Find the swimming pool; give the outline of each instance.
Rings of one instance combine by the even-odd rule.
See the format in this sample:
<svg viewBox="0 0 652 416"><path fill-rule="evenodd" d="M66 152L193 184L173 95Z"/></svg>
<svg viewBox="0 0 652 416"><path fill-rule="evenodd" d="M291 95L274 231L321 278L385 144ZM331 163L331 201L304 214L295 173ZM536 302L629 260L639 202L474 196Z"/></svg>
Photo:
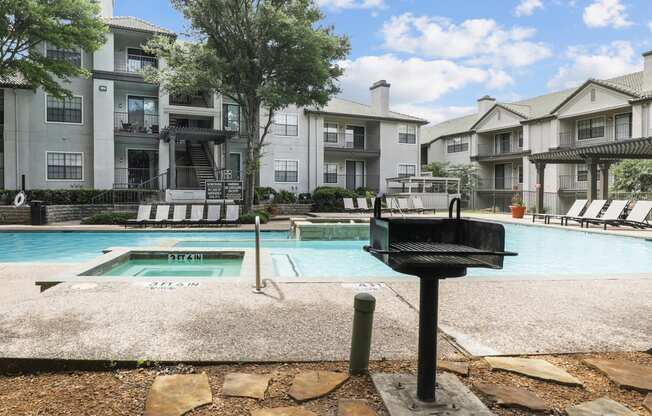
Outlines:
<svg viewBox="0 0 652 416"><path fill-rule="evenodd" d="M506 249L518 252L519 256L506 258L503 271L469 269L470 276L525 276L606 275L628 273L650 273L652 269L652 242L641 239L540 227L506 224ZM147 247L178 243L175 247L253 248L253 233L249 232L28 232L24 233L0 233L0 262L82 262L97 257L108 247ZM286 232L262 232L262 247L271 251L272 256L287 256L301 276L313 277L386 277L399 275L361 249L367 241L302 241L288 240Z"/></svg>

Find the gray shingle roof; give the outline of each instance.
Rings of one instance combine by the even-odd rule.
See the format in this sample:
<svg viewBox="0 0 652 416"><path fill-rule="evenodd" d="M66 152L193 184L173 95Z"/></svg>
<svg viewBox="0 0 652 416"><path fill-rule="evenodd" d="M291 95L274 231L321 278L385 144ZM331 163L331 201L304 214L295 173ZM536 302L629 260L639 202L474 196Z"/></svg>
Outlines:
<svg viewBox="0 0 652 416"><path fill-rule="evenodd" d="M311 112L338 115L350 115L355 116L397 120L420 123L427 124L427 120L412 116L396 112L390 111L386 114L381 113L369 105L359 103L345 99L339 98L332 98L325 106L320 108L313 107L305 109L307 112Z"/></svg>
<svg viewBox="0 0 652 416"><path fill-rule="evenodd" d="M22 74L18 73L17 74L6 76L8 77L0 77L0 86L4 87L17 88L30 88L31 86L27 80L26 80Z"/></svg>
<svg viewBox="0 0 652 416"><path fill-rule="evenodd" d="M175 36L175 33L171 31L139 18L131 16L118 16L114 17L106 18L105 19L109 27L122 29L133 30L157 34L161 34Z"/></svg>
<svg viewBox="0 0 652 416"><path fill-rule="evenodd" d="M580 86L514 102L498 102L497 104L529 120L550 116L557 107L585 85ZM477 113L449 120L423 129L422 133L423 143L428 143L440 137L466 133L470 131L482 115ZM644 97L652 95L652 91L643 91L643 72L641 71L603 80L593 79L588 81L612 88L634 97Z"/></svg>

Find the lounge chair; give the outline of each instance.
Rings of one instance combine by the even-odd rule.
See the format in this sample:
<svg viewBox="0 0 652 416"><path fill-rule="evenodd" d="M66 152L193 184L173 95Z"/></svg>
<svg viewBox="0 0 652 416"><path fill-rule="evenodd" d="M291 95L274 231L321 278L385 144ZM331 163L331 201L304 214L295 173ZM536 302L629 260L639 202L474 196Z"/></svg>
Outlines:
<svg viewBox="0 0 652 416"><path fill-rule="evenodd" d="M171 221L169 222L172 224L180 224L186 221L187 219L186 215L187 209L186 205L175 205L173 211L173 217Z"/></svg>
<svg viewBox="0 0 652 416"><path fill-rule="evenodd" d="M413 209L418 213L421 214L425 211L424 206L422 201L420 197L414 197L412 200Z"/></svg>
<svg viewBox="0 0 652 416"><path fill-rule="evenodd" d="M227 205L226 207L225 224L236 225L238 224L240 215L240 206L238 205Z"/></svg>
<svg viewBox="0 0 652 416"><path fill-rule="evenodd" d="M369 205L366 197L359 197L356 199L357 205L359 210L366 212L372 211L372 209Z"/></svg>
<svg viewBox="0 0 652 416"><path fill-rule="evenodd" d="M392 214L396 211L400 210L399 204L396 198L392 198L388 197L386 199L387 210Z"/></svg>
<svg viewBox="0 0 652 416"><path fill-rule="evenodd" d="M344 208L346 212L354 212L358 210L359 209L354 206L353 198L343 198L343 202Z"/></svg>
<svg viewBox="0 0 652 416"><path fill-rule="evenodd" d="M190 219L186 222L191 225L196 224L196 225L200 224L203 220L204 214L204 205L192 205L191 208L191 212Z"/></svg>
<svg viewBox="0 0 652 416"><path fill-rule="evenodd" d="M155 218L151 223L160 224L162 225L167 223L169 218L170 205L158 205L156 209L156 213Z"/></svg>
<svg viewBox="0 0 652 416"><path fill-rule="evenodd" d="M222 206L218 204L213 204L209 205L208 204L207 219L201 221L202 224L211 225L219 225L221 217L221 210Z"/></svg>
<svg viewBox="0 0 652 416"><path fill-rule="evenodd" d="M538 213L534 213L532 217L533 223L538 218L543 218L545 224L549 224L551 219L555 218L560 219L564 217L574 217L572 218L580 217L588 201L584 199L580 199L575 201L565 215L561 215Z"/></svg>
<svg viewBox="0 0 652 416"><path fill-rule="evenodd" d="M582 227L586 225L587 229L591 223L596 223L600 224L604 223L604 228L606 229L606 221L618 221L623 215L630 201L624 200L613 200L609 205L606 211L599 217L591 217L584 215L580 223Z"/></svg>
<svg viewBox="0 0 652 416"><path fill-rule="evenodd" d="M406 198L399 198L397 199L398 203L399 211L404 213L412 211L411 210L411 208L409 206L409 200Z"/></svg>
<svg viewBox="0 0 652 416"><path fill-rule="evenodd" d="M128 220L124 225L144 225L149 222L151 213L151 205L141 205L138 207L138 211L136 219Z"/></svg>
<svg viewBox="0 0 652 416"><path fill-rule="evenodd" d="M623 225L641 229L652 228L652 224L648 223L648 218L652 212L652 201L637 201L625 219L611 220L606 219L602 220L601 219L591 222L597 224L602 224L606 230L607 225L619 226Z"/></svg>
<svg viewBox="0 0 652 416"><path fill-rule="evenodd" d="M604 208L607 202L606 200L593 200L583 214L576 216L562 216L560 219L562 225L568 225L568 221L571 220L577 222L581 224L582 219L587 218L597 218Z"/></svg>

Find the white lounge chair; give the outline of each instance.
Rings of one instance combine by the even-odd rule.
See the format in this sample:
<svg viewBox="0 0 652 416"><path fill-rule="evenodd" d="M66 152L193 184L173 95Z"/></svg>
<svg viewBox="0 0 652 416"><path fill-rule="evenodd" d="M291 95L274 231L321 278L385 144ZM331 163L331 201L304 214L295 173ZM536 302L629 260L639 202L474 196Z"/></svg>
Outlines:
<svg viewBox="0 0 652 416"><path fill-rule="evenodd" d="M565 215L561 215L538 213L533 213L533 223L538 218L543 218L545 224L549 224L551 219L556 218L561 219L564 217L571 217L575 218L580 217L587 204L588 200L584 199L580 199L575 201Z"/></svg>
<svg viewBox="0 0 652 416"><path fill-rule="evenodd" d="M414 197L412 200L413 209L420 214L424 212L424 207L423 202L420 197Z"/></svg>
<svg viewBox="0 0 652 416"><path fill-rule="evenodd" d="M409 200L406 198L399 198L397 199L398 203L398 206L400 211L404 213L411 211L410 207L409 206Z"/></svg>
<svg viewBox="0 0 652 416"><path fill-rule="evenodd" d="M191 207L191 211L190 220L187 222L190 224L198 224L203 220L204 214L204 205L192 205Z"/></svg>
<svg viewBox="0 0 652 416"><path fill-rule="evenodd" d="M129 224L130 225L144 225L149 222L151 214L151 205L141 205L138 207L138 211L136 219L128 220L125 226Z"/></svg>
<svg viewBox="0 0 652 416"><path fill-rule="evenodd" d="M396 198L387 197L386 200L387 209L393 214L395 211L399 211L400 209L399 204Z"/></svg>
<svg viewBox="0 0 652 416"><path fill-rule="evenodd" d="M207 225L219 225L221 217L221 211L222 205L218 204L212 204L208 206L207 216L206 220L200 222Z"/></svg>
<svg viewBox="0 0 652 416"><path fill-rule="evenodd" d="M587 218L595 218L599 216L607 202L606 200L593 200L589 205L585 212L583 214L576 216L564 216L560 217L562 225L568 225L568 221L571 220L576 222L581 223L582 219Z"/></svg>
<svg viewBox="0 0 652 416"><path fill-rule="evenodd" d="M581 219L580 225L582 226L586 225L587 229L590 223L600 223L604 221L615 221L619 220L624 213L630 201L624 200L613 200L609 205L606 211L601 216L597 217L590 217L586 215ZM606 230L606 224L605 227Z"/></svg>
<svg viewBox="0 0 652 416"><path fill-rule="evenodd" d="M176 224L181 223L187 220L186 213L187 209L186 205L175 205L173 211L173 217L171 221L171 223L172 223Z"/></svg>
<svg viewBox="0 0 652 416"><path fill-rule="evenodd" d="M359 197L356 199L357 205L359 210L364 211L371 211L372 209L369 205L366 197Z"/></svg>
<svg viewBox="0 0 652 416"><path fill-rule="evenodd" d="M606 230L607 225L619 226L623 225L641 229L652 228L652 224L649 223L648 219L652 211L652 201L637 201L625 219L609 220L598 220L591 222L597 224L602 224Z"/></svg>
<svg viewBox="0 0 652 416"><path fill-rule="evenodd" d="M343 198L343 202L344 208L346 212L354 212L358 210L354 205L353 199L351 198Z"/></svg>
<svg viewBox="0 0 652 416"><path fill-rule="evenodd" d="M238 205L227 205L226 208L225 224L237 225L239 221L240 213L240 206Z"/></svg>
<svg viewBox="0 0 652 416"><path fill-rule="evenodd" d="M156 211L155 218L153 222L154 223L160 224L164 224L168 221L169 217L170 206L168 205L158 205Z"/></svg>

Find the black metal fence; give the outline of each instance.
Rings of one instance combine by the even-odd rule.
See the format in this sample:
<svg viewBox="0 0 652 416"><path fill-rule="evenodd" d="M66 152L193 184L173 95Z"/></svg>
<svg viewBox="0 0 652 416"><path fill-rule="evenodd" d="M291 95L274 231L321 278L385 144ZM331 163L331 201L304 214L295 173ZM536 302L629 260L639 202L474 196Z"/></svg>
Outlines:
<svg viewBox="0 0 652 416"><path fill-rule="evenodd" d="M159 125L159 118L158 114L127 113L128 112L116 112L114 115L114 130L117 132L135 134L147 134L158 135L160 130Z"/></svg>
<svg viewBox="0 0 652 416"><path fill-rule="evenodd" d="M114 69L116 72L131 73L137 74L142 73L142 71L150 67L157 68L158 66L158 61L156 57L146 56L140 55L128 54L126 58L120 57L123 59L116 59L114 62Z"/></svg>
<svg viewBox="0 0 652 416"><path fill-rule="evenodd" d="M371 190L378 191L379 189L379 175L368 175L364 174L356 175L352 175L332 173L324 173L323 180L325 186L335 186L345 188L349 190L355 190L359 188L367 188Z"/></svg>

